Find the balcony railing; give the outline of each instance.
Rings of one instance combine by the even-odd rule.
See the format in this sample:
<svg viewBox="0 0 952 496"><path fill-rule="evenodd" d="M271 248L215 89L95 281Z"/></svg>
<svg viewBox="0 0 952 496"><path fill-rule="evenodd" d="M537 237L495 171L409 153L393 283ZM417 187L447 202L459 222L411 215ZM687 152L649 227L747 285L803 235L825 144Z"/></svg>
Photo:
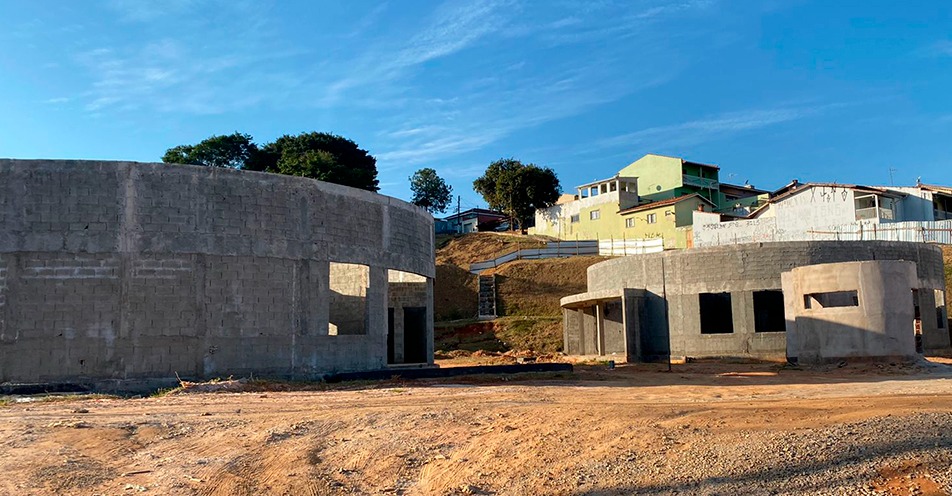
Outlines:
<svg viewBox="0 0 952 496"><path fill-rule="evenodd" d="M682 184L686 186L692 186L700 188L710 189L714 189L718 187L718 182L713 179L703 178L686 174L682 175Z"/></svg>
<svg viewBox="0 0 952 496"><path fill-rule="evenodd" d="M856 217L856 220L866 220L873 219L886 220L890 221L894 220L894 213L891 209L871 207L869 208L856 209L855 213Z"/></svg>

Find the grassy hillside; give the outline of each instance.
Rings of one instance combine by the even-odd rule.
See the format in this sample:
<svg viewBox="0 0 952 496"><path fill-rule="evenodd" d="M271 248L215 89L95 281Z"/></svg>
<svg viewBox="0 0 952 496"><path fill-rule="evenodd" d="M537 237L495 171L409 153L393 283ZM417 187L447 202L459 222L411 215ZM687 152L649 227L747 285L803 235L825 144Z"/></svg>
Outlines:
<svg viewBox="0 0 952 496"><path fill-rule="evenodd" d="M504 316L491 322L474 322L477 311L477 276L468 272L469 263L487 260L514 250L544 246L544 240L539 238L493 233L478 233L455 237L438 239L437 260L437 275L434 285L434 300L436 323L436 349L445 352L456 350L505 352L511 350L547 353L559 351L562 346L561 315L559 300L565 296L586 291L586 267L605 259L604 257L575 257L563 259L529 260L514 261L493 270L496 275L500 312Z"/></svg>
<svg viewBox="0 0 952 496"><path fill-rule="evenodd" d="M477 314L477 276L469 273L469 264L487 260L515 250L525 248L535 248L544 246L544 239L500 233L473 233L460 236L440 236L437 240L436 263L436 278L434 282L434 306L436 322L441 322L475 318Z"/></svg>
<svg viewBox="0 0 952 496"><path fill-rule="evenodd" d="M585 292L587 287L587 267L608 258L591 255L558 259L530 260L518 260L495 269L497 280L497 292L499 296L503 314L509 316L561 316L559 300L565 296Z"/></svg>

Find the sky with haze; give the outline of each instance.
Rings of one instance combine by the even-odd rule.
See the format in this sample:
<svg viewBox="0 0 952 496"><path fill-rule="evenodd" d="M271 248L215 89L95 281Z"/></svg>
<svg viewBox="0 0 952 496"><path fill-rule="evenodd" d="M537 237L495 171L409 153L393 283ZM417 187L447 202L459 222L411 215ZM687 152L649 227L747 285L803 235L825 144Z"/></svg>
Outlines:
<svg viewBox="0 0 952 496"><path fill-rule="evenodd" d="M432 167L452 185L464 208L486 205L471 184L492 160L507 156L553 168L567 191L582 183L607 177L648 152L720 165L722 181L774 189L792 180L871 184L952 183L952 1L821 0L545 0L396 1L0 0L0 157L100 159L158 161L168 147L195 143L213 134L249 133L262 145L284 134L326 130L350 138L377 158L382 193L408 199L408 176L421 167Z"/></svg>

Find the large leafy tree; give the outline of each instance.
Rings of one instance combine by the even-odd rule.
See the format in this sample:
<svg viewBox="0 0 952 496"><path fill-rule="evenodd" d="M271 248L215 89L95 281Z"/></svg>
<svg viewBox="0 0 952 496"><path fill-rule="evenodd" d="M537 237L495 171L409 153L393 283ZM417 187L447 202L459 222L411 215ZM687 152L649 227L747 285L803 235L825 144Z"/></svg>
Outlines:
<svg viewBox="0 0 952 496"><path fill-rule="evenodd" d="M376 159L351 140L334 134L314 132L294 136L286 135L260 148L252 142L251 135L236 133L225 136L213 136L195 145L183 145L168 149L162 158L163 162L172 163L227 167L301 176L377 192L378 188Z"/></svg>
<svg viewBox="0 0 952 496"><path fill-rule="evenodd" d="M431 168L424 168L417 171L409 178L411 191L413 192L412 203L425 209L432 214L438 212L444 212L451 202L452 187L446 184L444 180L438 176L435 170Z"/></svg>
<svg viewBox="0 0 952 496"><path fill-rule="evenodd" d="M162 162L217 167L243 168L258 152L257 146L253 143L250 135L236 132L229 135L214 135L194 145L182 145L168 149L162 158Z"/></svg>
<svg viewBox="0 0 952 496"><path fill-rule="evenodd" d="M294 136L286 135L264 146L259 154L247 164L247 169L301 176L363 189L376 192L379 188L377 178L376 159L349 139L329 133L312 132Z"/></svg>
<svg viewBox="0 0 952 496"><path fill-rule="evenodd" d="M534 215L536 209L550 207L557 200L561 190L558 178L552 169L538 166L534 164L524 164L516 159L500 159L491 163L483 175L474 181L474 189L483 196L489 207L506 213L517 222L520 229L524 231Z"/></svg>

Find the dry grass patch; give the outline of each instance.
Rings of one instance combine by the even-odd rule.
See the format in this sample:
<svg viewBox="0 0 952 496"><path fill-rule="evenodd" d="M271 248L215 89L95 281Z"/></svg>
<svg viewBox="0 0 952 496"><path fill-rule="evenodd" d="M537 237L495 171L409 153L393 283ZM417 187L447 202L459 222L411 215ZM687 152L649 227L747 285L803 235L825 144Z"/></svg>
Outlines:
<svg viewBox="0 0 952 496"><path fill-rule="evenodd" d="M520 260L511 262L495 270L497 278L497 290L499 297L502 315L511 316L548 316L555 317L561 315L560 299L566 296L585 292L587 288L587 270L589 266L608 259L607 257L591 256L580 256L568 258L535 260Z"/></svg>

